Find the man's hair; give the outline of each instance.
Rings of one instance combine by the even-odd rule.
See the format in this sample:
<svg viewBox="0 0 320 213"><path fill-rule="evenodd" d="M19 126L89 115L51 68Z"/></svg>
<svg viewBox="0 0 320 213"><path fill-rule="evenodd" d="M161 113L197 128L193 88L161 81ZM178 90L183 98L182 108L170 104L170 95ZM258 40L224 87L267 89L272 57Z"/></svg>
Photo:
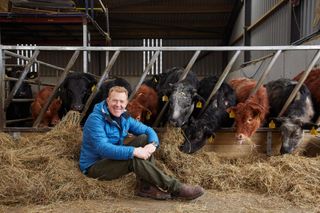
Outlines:
<svg viewBox="0 0 320 213"><path fill-rule="evenodd" d="M125 93L126 95L127 96L128 96L128 92L126 88L121 86L112 86L114 87L110 88L108 95L109 97L112 92Z"/></svg>

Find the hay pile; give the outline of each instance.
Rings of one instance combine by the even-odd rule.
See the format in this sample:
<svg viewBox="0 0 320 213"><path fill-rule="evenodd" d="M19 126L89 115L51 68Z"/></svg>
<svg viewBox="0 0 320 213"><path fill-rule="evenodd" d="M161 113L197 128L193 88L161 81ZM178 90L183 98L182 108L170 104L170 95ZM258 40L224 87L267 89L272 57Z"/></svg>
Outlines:
<svg viewBox="0 0 320 213"><path fill-rule="evenodd" d="M0 188L0 205L49 204L58 201L69 201L83 199L103 199L115 197L132 197L135 184L135 178L133 174L124 177L113 181L98 181L84 176L78 168L79 152L81 143L82 133L79 124L79 114L71 111L54 129L47 133L21 138L19 142L14 141L12 137L4 133L0 133L0 167L1 171ZM253 192L265 194L278 195L300 206L316 206L320 201L320 158L306 158L292 155L267 158L258 153L254 153L246 158L229 160L220 158L214 154L201 151L193 155L189 155L179 152L178 147L183 141L180 129L167 129L164 133L160 133L161 147L156 153L157 163L167 174L177 177L183 182L202 185L205 189L217 189L222 191L235 190L245 192Z"/></svg>

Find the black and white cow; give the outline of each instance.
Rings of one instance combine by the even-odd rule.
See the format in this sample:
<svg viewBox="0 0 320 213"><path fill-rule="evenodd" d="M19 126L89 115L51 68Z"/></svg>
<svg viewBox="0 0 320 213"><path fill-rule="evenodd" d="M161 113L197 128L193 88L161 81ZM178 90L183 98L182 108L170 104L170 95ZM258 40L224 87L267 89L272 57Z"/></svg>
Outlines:
<svg viewBox="0 0 320 213"><path fill-rule="evenodd" d="M175 126L180 127L185 124L188 120L194 108L194 101L197 96L197 89L199 81L198 82L197 76L193 71L189 71L185 79L179 82L178 82L181 75L182 75L185 69L175 67L162 74L158 87L158 93L160 100L160 110L162 108L164 101L169 101L169 108L168 112L164 116L163 123L165 123L167 117L171 124Z"/></svg>
<svg viewBox="0 0 320 213"><path fill-rule="evenodd" d="M21 119L31 117L31 115L30 106L32 101L28 102L14 102L12 101L9 105L6 111L6 119L9 120ZM33 98L32 91L30 84L26 83L27 82L22 82L16 93L13 98L16 99L31 99ZM6 75L9 77L15 78L19 78L23 71L24 67L18 66L16 67L10 67L12 68L6 70ZM15 85L17 81L10 81L9 84L9 90L11 91ZM24 126L26 122L19 122L7 126ZM29 76L25 77L29 79Z"/></svg>
<svg viewBox="0 0 320 213"><path fill-rule="evenodd" d="M277 118L277 117L281 110L294 88L298 82L288 79L281 78L277 80L269 82L265 85L267 89L270 106L270 110L269 114L270 120L272 119L280 129L282 137L282 145L280 150L281 154L291 153L299 146L302 141L303 137L303 129L310 129L315 125L310 122L314 115L314 110L313 106L312 99L309 89L303 84L296 96L285 112L282 117Z"/></svg>
<svg viewBox="0 0 320 213"><path fill-rule="evenodd" d="M206 141L210 136L214 135L215 131L222 127L229 127L233 124L233 119L229 117L229 115L226 110L228 107L236 105L236 96L234 91L227 83L223 83L219 89L216 94L212 98L208 106L204 112L197 118L191 118L189 123L182 128L185 134L185 141L180 148L182 152L189 153L194 153L205 145ZM218 80L218 78L214 76L209 76L201 80L199 84L198 93L204 100L208 99L212 91Z"/></svg>

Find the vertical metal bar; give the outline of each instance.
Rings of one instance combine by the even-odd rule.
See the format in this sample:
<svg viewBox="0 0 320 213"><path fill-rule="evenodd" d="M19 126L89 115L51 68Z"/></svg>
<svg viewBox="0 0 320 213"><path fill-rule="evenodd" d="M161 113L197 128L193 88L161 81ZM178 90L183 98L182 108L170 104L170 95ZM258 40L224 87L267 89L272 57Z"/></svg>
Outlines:
<svg viewBox="0 0 320 213"><path fill-rule="evenodd" d="M282 51L280 50L279 49L273 57L271 61L266 69L263 73L255 87L251 92L250 95L251 96L255 94L261 86L263 84L264 80L269 73L275 62L280 55Z"/></svg>
<svg viewBox="0 0 320 213"><path fill-rule="evenodd" d="M180 77L178 82L182 81L186 77L188 73L191 69L193 65L198 57L201 51L199 50L197 50L194 54L193 56L184 70L184 71ZM160 121L160 119L161 119L169 104L169 101L167 101L161 110L157 117L155 122L154 122L153 126L158 126Z"/></svg>
<svg viewBox="0 0 320 213"><path fill-rule="evenodd" d="M210 101L212 98L216 93L221 86L225 79L229 73L233 65L239 56L241 52L240 50L237 50L235 54L233 56L224 70L215 86L212 91L204 106L199 114L199 116L205 111L210 102Z"/></svg>
<svg viewBox="0 0 320 213"><path fill-rule="evenodd" d="M4 131L3 130L5 126L5 115L4 108L5 90L5 83L4 79L5 73L5 67L3 59L4 59L4 53L2 48L0 44L0 105L0 131Z"/></svg>
<svg viewBox="0 0 320 213"><path fill-rule="evenodd" d="M272 131L268 131L267 134L267 142L266 151L268 156L271 156L272 154Z"/></svg>
<svg viewBox="0 0 320 213"><path fill-rule="evenodd" d="M144 70L146 66L146 51L143 51L143 68L142 69ZM145 47L146 43L145 39L143 39L143 47Z"/></svg>
<svg viewBox="0 0 320 213"><path fill-rule="evenodd" d="M158 51L156 51L154 55L152 57L149 64L147 66L145 70L144 70L142 75L139 81L134 90L131 94L129 98L130 101L134 96L139 88L143 82L148 73L158 57L160 53L159 49Z"/></svg>
<svg viewBox="0 0 320 213"><path fill-rule="evenodd" d="M87 22L86 18L83 18L83 47L87 47L87 32L88 34L87 29ZM85 49L83 52L83 72L86 73L87 73L88 68L87 67L87 52Z"/></svg>
<svg viewBox="0 0 320 213"><path fill-rule="evenodd" d="M19 79L15 84L15 85L9 94L8 97L5 102L5 110L6 110L14 96L18 90L21 85L23 81L27 75L32 65L35 61L40 52L41 51L37 50L35 52L28 62L23 71Z"/></svg>
<svg viewBox="0 0 320 213"><path fill-rule="evenodd" d="M163 60L162 51L160 51L160 66L159 64L160 72L158 73L162 73L162 67L163 63L162 58ZM162 47L162 39L160 39L160 47Z"/></svg>
<svg viewBox="0 0 320 213"><path fill-rule="evenodd" d="M113 55L105 69L104 72L99 80L99 81L96 86L94 91L92 91L92 92L88 99L82 112L80 117L80 121L82 120L86 113L89 107L100 88L103 83L108 76L110 71L114 64L120 53L120 52L118 49Z"/></svg>
<svg viewBox="0 0 320 213"><path fill-rule="evenodd" d="M314 57L311 62L308 68L302 75L298 82L298 83L295 87L287 100L280 113L279 112L279 117L282 116L295 97L297 93L306 79L309 74L319 59L320 57L320 50L319 50Z"/></svg>
<svg viewBox="0 0 320 213"><path fill-rule="evenodd" d="M51 95L49 96L47 101L41 110L33 125L33 127L38 127L41 121L44 114L47 110L50 104L55 96L57 92L57 91L67 76L72 67L76 61L80 53L80 51L78 50L76 51L75 51L68 63L60 77L56 85L53 90Z"/></svg>

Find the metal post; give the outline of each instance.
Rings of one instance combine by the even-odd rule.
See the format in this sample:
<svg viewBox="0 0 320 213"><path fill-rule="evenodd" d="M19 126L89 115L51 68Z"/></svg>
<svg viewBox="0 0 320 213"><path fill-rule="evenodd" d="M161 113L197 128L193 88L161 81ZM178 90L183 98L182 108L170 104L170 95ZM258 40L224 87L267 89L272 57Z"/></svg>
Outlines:
<svg viewBox="0 0 320 213"><path fill-rule="evenodd" d="M278 50L275 55L274 55L267 68L263 73L255 87L251 92L250 95L251 96L255 94L261 86L263 84L264 80L269 73L275 62L280 55L282 51L280 50Z"/></svg>
<svg viewBox="0 0 320 213"><path fill-rule="evenodd" d="M82 120L86 113L89 107L92 102L92 101L96 95L104 81L108 78L109 73L114 64L120 53L119 49L118 51L115 52L110 60L110 61L105 69L103 74L99 80L99 81L96 86L94 91L92 91L92 92L88 99L82 112L80 117L80 121Z"/></svg>
<svg viewBox="0 0 320 213"><path fill-rule="evenodd" d="M221 86L225 79L229 73L233 65L237 59L241 52L242 51L238 50L231 59L221 75L218 81L212 91L204 106L199 114L199 116L205 111L210 102L212 98L216 93Z"/></svg>
<svg viewBox="0 0 320 213"><path fill-rule="evenodd" d="M160 51L156 51L154 55L152 57L150 61L147 66L143 72L143 73L140 79L133 92L132 92L130 97L129 98L130 101L134 96L139 88L143 82L148 73L158 57L160 53Z"/></svg>
<svg viewBox="0 0 320 213"><path fill-rule="evenodd" d="M302 75L300 79L287 100L280 113L279 112L279 117L281 117L284 113L295 97L302 85L313 68L318 60L319 60L320 56L320 50L319 50L312 60L308 68Z"/></svg>
<svg viewBox="0 0 320 213"><path fill-rule="evenodd" d="M87 37L88 30L87 29L87 22L86 18L83 18L83 47L87 47L88 42ZM88 60L87 56L87 52L85 49L83 52L83 72L86 73L87 73L88 69L87 65L88 65L87 59Z"/></svg>
<svg viewBox="0 0 320 213"><path fill-rule="evenodd" d="M64 71L60 77L58 81L58 82L54 88L52 93L49 97L47 101L41 110L33 125L33 127L38 127L43 116L55 96L57 92L57 91L61 85L68 74L71 68L74 64L78 57L80 53L80 51L78 50L76 51L75 51L68 63Z"/></svg>

